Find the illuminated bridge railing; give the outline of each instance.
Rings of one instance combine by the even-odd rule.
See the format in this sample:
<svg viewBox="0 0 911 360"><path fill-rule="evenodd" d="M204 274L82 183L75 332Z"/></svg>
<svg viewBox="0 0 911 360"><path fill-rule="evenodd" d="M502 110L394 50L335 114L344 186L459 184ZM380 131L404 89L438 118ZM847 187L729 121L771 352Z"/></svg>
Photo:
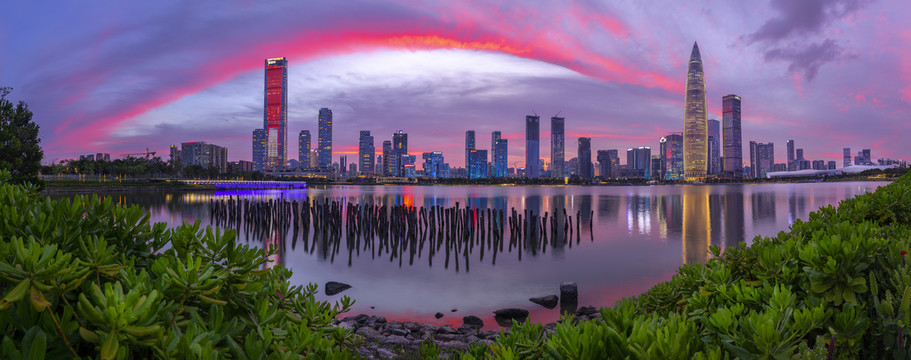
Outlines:
<svg viewBox="0 0 911 360"><path fill-rule="evenodd" d="M301 189L306 188L306 182L278 181L264 181L242 180L181 180L182 183L190 185L211 186L220 189Z"/></svg>

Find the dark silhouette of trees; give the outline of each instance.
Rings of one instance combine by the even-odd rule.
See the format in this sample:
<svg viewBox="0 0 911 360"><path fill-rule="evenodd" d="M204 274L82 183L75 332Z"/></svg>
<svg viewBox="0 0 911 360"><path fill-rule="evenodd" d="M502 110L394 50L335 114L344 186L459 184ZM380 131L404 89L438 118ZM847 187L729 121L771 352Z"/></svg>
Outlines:
<svg viewBox="0 0 911 360"><path fill-rule="evenodd" d="M11 174L10 183L34 183L41 188L44 184L38 176L41 166L41 161L44 155L40 145L40 139L38 138L39 126L32 121L32 113L25 102L21 101L16 105L5 98L12 89L7 87L0 87L0 168L8 169Z"/></svg>

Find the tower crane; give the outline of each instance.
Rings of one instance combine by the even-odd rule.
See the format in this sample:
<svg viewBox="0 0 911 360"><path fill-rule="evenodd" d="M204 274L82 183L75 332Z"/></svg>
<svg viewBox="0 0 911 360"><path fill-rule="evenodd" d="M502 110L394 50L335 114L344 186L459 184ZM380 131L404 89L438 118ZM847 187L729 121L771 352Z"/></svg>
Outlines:
<svg viewBox="0 0 911 360"><path fill-rule="evenodd" d="M154 151L149 151L149 147L148 149L147 147L145 152L129 153L124 153L120 155L122 156L133 157L137 157L144 156L148 160L157 153Z"/></svg>

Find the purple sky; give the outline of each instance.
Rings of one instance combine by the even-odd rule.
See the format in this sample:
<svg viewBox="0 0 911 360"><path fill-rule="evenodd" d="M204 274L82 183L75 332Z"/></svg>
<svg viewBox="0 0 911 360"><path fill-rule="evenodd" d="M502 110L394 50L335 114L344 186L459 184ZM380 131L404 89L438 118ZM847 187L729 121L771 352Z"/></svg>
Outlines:
<svg viewBox="0 0 911 360"><path fill-rule="evenodd" d="M263 126L263 59L284 56L289 59L289 158L297 158L297 133L305 128L315 135L319 107L333 109L335 162L340 154L355 155L359 130L371 130L378 148L400 128L409 134L409 152L442 151L452 166L463 166L464 131L477 130L479 149L489 149L490 131L499 130L510 140L510 165L524 166L524 117L533 111L542 116L541 157L549 158L549 117L559 112L566 118L567 159L574 156L578 136L592 136L592 149L622 149L634 146L657 146L658 137L682 130L686 63L694 40L698 41L705 65L709 118L720 119L721 97L732 92L743 97L743 141L775 142L776 162L785 162L785 141L792 138L808 159L841 160L842 147L873 149L873 157L911 158L911 12L906 0L778 0L751 2L713 1L697 5L676 1L657 2L435 1L353 1L259 2L240 1L64 2L53 5L24 1L5 5L0 17L0 86L14 87L10 99L27 101L40 127L47 162L95 152L124 153L150 149L166 156L168 145L189 141L206 141L229 147L229 160L251 159L251 130Z"/></svg>

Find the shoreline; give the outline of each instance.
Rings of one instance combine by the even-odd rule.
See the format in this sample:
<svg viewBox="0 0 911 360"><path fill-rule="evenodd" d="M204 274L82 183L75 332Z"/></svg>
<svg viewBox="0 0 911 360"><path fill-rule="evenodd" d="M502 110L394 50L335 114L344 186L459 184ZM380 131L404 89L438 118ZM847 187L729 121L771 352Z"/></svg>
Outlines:
<svg viewBox="0 0 911 360"><path fill-rule="evenodd" d="M377 315L358 314L337 319L331 325L348 330L363 340L352 349L367 359L381 359L396 358L404 355L418 353L425 342L433 342L444 353L459 354L473 345L489 346L500 337L501 332L506 333L511 330L509 326L502 326L500 330L482 330L483 324L469 324L471 316L464 316L462 325L456 328L451 325L439 325L416 322L398 321L387 321L385 317ZM577 309L573 315L572 324L595 319L600 316L600 309L593 306L585 306ZM546 336L550 336L561 320L542 325Z"/></svg>

